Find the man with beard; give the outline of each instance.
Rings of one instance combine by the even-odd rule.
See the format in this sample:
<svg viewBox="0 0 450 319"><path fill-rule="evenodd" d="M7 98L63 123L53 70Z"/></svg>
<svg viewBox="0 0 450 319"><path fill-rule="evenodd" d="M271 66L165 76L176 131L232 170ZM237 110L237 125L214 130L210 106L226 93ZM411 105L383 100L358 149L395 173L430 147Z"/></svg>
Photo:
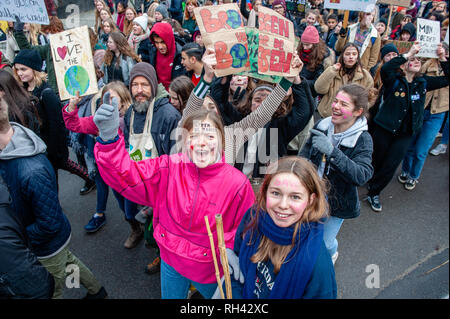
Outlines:
<svg viewBox="0 0 450 319"><path fill-rule="evenodd" d="M133 101L132 105L127 111L124 117L125 126L124 131L125 144L128 149L131 158L136 161L157 157L164 154L169 154L172 147L176 141L171 141L170 137L172 130L176 128L181 117L180 113L170 104L169 100L170 96L162 84L158 84L158 82L155 70L150 63L140 62L133 67L130 74L130 89ZM134 245L142 239L142 232L135 220L130 222L133 232L131 236L135 235L136 241ZM159 256L146 269L147 272L154 273L159 270ZM148 219L146 226L152 230L151 218ZM157 249L156 242L153 247ZM152 240L152 234L149 239Z"/></svg>

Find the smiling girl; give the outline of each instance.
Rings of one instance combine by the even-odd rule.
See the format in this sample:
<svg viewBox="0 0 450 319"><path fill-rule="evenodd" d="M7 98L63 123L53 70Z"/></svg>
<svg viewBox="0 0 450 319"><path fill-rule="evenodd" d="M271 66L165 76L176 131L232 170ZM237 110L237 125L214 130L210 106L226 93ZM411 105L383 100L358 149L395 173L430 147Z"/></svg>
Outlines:
<svg viewBox="0 0 450 319"><path fill-rule="evenodd" d="M328 206L326 200L326 185L317 174L313 165L304 158L294 157L285 157L272 165L268 170L254 206L248 210L236 233L234 251L227 250L232 271L233 298L263 298L304 299L316 298L329 299L336 298L336 281L332 263L323 241L323 222Z"/></svg>

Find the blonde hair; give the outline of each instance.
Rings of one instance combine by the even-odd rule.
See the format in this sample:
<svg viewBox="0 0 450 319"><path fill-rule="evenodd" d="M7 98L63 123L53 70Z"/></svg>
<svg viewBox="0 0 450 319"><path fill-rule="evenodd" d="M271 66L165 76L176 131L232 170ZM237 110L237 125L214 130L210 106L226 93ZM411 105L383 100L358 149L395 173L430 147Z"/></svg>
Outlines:
<svg viewBox="0 0 450 319"><path fill-rule="evenodd" d="M43 72L37 71L33 69L33 76L35 87L40 87L43 83L47 81L47 73ZM21 81L20 78L17 73L17 69L15 67L13 68L14 72L14 76L18 83L19 83L23 86L24 86L24 82Z"/></svg>
<svg viewBox="0 0 450 319"><path fill-rule="evenodd" d="M36 46L36 45L40 45L39 40L39 35L44 33L41 32L41 25L32 23L29 23L29 27L27 35L27 38L31 45Z"/></svg>
<svg viewBox="0 0 450 319"><path fill-rule="evenodd" d="M313 194L315 195L311 203L308 203L301 217L294 225L294 233L291 245L280 245L275 243L263 235L256 253L250 258L253 263L270 259L274 266L274 272L278 273L287 256L293 247L302 223L319 222L328 215L329 206L326 197L329 187L327 182L318 176L316 167L305 158L295 156L281 157L281 159L269 166L268 170L268 174L266 174L262 185L257 196L255 205L256 213L251 219L243 233L243 237L248 231L252 231L252 235L257 228L260 215L263 211L267 211L266 200L269 186L273 178L279 174L284 173L290 173L295 175L308 192L308 199ZM250 238L249 246L253 242Z"/></svg>
<svg viewBox="0 0 450 319"><path fill-rule="evenodd" d="M97 31L100 26L101 20L100 13L103 10L107 11L111 19L112 19L112 16L110 10L108 6L105 2L106 1L101 0L97 0L96 3L101 2L103 5L103 9L100 10L100 12L95 8L95 29L96 33Z"/></svg>

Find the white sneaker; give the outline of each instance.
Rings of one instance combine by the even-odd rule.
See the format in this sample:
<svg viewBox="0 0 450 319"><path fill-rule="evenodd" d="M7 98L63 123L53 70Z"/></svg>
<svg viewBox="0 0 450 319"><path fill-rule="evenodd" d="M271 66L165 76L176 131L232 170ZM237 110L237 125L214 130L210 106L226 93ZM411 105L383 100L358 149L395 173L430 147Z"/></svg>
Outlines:
<svg viewBox="0 0 450 319"><path fill-rule="evenodd" d="M338 257L338 253L337 250L335 254L333 254L332 258L332 262L334 266L335 264L335 263Z"/></svg>
<svg viewBox="0 0 450 319"><path fill-rule="evenodd" d="M446 153L447 149L447 145L445 144L440 144L435 147L435 148L430 151L430 154L435 156Z"/></svg>

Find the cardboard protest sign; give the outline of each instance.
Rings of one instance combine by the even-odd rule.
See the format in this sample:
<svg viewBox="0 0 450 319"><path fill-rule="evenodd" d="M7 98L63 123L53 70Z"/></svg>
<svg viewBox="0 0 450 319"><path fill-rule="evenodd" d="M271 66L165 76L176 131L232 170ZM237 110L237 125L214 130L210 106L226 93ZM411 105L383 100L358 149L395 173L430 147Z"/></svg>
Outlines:
<svg viewBox="0 0 450 319"><path fill-rule="evenodd" d="M279 76L258 74L258 58L259 36L259 29L250 27L245 27L248 43L248 52L249 56L250 70L242 72L239 74L247 76L266 81L272 83L278 83L282 77Z"/></svg>
<svg viewBox="0 0 450 319"><path fill-rule="evenodd" d="M446 35L443 42L445 42L448 46L449 44L449 29L447 29Z"/></svg>
<svg viewBox="0 0 450 319"><path fill-rule="evenodd" d="M399 54L401 54L409 52L410 49L414 43L415 42L409 41L405 41L391 40L387 40L386 43L392 43L395 45L398 50Z"/></svg>
<svg viewBox="0 0 450 319"><path fill-rule="evenodd" d="M408 8L410 5L410 0L378 0L377 3L387 4L392 5L403 7L404 7Z"/></svg>
<svg viewBox="0 0 450 319"><path fill-rule="evenodd" d="M86 25L81 27L50 35L50 42L57 83L61 100L65 100L75 96L77 91L79 91L80 96L88 95L97 93L98 89L88 30Z"/></svg>
<svg viewBox="0 0 450 319"><path fill-rule="evenodd" d="M16 15L20 18L21 22L27 23L31 23L47 25L49 24L49 20L44 0L0 0L0 20L11 21L16 21Z"/></svg>
<svg viewBox="0 0 450 319"><path fill-rule="evenodd" d="M291 63L295 49L295 38L293 22L285 18L273 10L261 6L258 11L259 23L259 35L258 58L258 73L268 75L290 76L294 76L298 74L298 70L292 69Z"/></svg>
<svg viewBox="0 0 450 319"><path fill-rule="evenodd" d="M436 53L437 47L440 42L440 25L439 21L417 18L417 39L420 43L421 49L416 56L421 57L434 58L438 58Z"/></svg>
<svg viewBox="0 0 450 319"><path fill-rule="evenodd" d="M336 9L356 11L370 12L374 10L375 8L376 0L325 0L324 3L324 8Z"/></svg>
<svg viewBox="0 0 450 319"><path fill-rule="evenodd" d="M216 54L217 64L215 70L215 76L223 76L238 73L249 69L247 42L247 37L243 23L243 20L238 7L236 3L214 6L208 6L198 7L193 10L206 48L214 48Z"/></svg>

